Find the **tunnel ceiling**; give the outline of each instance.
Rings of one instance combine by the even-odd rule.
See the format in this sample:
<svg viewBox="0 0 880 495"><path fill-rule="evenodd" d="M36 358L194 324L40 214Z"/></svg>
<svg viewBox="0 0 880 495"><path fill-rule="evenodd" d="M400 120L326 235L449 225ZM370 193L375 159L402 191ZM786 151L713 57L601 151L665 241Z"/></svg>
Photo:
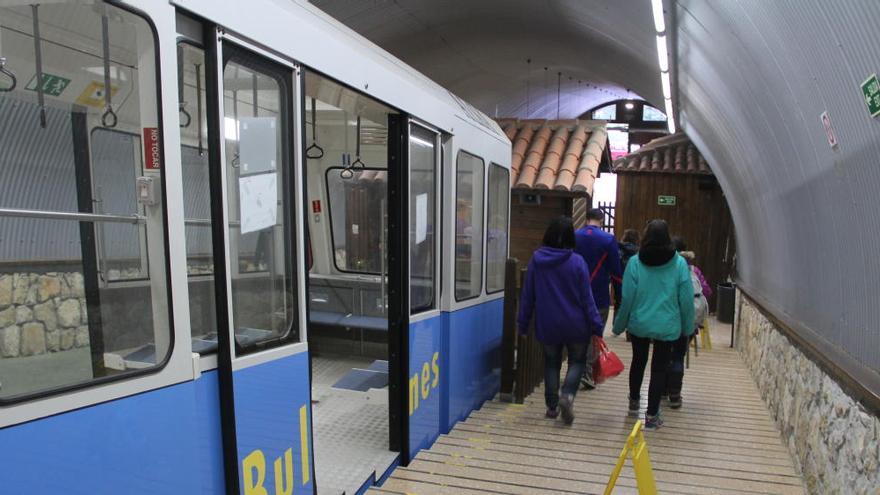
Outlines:
<svg viewBox="0 0 880 495"><path fill-rule="evenodd" d="M573 118L602 103L626 97L644 98L663 108L651 11L649 0L477 0L311 0L315 5L492 116L556 118L557 112L557 74L562 73L558 102L560 118Z"/></svg>
<svg viewBox="0 0 880 495"><path fill-rule="evenodd" d="M809 340L850 373L865 373L877 393L880 364L880 261L874 249L880 245L880 119L869 116L859 85L880 68L880 2L873 0L724 0L666 0L673 64L673 94L680 124L710 163L728 199L737 230L737 278L746 291ZM314 0L315 4L488 113L506 116L526 116L526 81L533 88L528 117L556 117L555 85L544 86L543 65L625 96L625 87L662 108L650 0ZM571 117L615 97L591 88L581 95L562 99L561 117ZM820 117L826 111L840 144L830 147ZM527 57L533 58L531 76L526 69Z"/></svg>

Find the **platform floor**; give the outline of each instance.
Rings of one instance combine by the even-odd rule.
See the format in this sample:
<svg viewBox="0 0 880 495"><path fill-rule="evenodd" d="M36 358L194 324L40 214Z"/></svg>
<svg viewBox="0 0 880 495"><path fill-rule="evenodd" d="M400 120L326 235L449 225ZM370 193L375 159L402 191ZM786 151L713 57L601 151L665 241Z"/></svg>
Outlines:
<svg viewBox="0 0 880 495"><path fill-rule="evenodd" d="M388 394L387 387L362 392L332 388L333 384L353 368L367 368L374 359L336 356L313 356L312 360L313 386L312 392L313 406L313 433L316 477L319 495L353 494L377 471L380 477L394 462L399 453L388 451L389 437Z"/></svg>
<svg viewBox="0 0 880 495"><path fill-rule="evenodd" d="M538 389L521 405L492 401L441 437L430 450L420 452L407 468L397 468L383 486L367 492L375 494L448 494L507 493L513 494L602 493L635 419L627 416L627 375L631 356L630 345L622 338L607 337L607 342L628 367L624 374L603 384L595 391L578 393L573 426L544 418L543 389ZM656 432L645 432L658 490L670 494L804 494L803 482L753 381L737 353L729 347L730 326L712 322L713 350L700 349L698 358L691 353L690 369L686 372L683 393L684 407L678 411L663 407L665 426ZM614 494L637 493L632 467L627 462ZM644 382L642 414L646 405L648 378Z"/></svg>

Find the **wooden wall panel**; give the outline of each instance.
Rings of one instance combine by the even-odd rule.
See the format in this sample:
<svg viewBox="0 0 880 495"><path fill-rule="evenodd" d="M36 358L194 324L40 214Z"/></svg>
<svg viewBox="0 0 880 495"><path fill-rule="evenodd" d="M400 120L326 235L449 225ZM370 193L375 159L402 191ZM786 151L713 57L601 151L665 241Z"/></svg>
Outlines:
<svg viewBox="0 0 880 495"><path fill-rule="evenodd" d="M510 256L518 259L521 267L527 266L533 252L540 247L545 230L552 220L561 215L571 215L571 198L565 197L555 197L541 196L541 205L528 205L520 204L520 200L515 191L511 199L510 242Z"/></svg>
<svg viewBox="0 0 880 495"><path fill-rule="evenodd" d="M650 173L620 173L617 180L616 217L615 235L620 238L626 228L634 228L642 232L647 222L656 218L662 218L669 223L672 234L684 237L689 249L695 252L698 265L713 288L719 283L726 281L731 269L735 247L732 221L726 200L714 178L705 176ZM657 204L659 194L676 196L676 206L661 206ZM710 308L715 309L714 296L710 302Z"/></svg>

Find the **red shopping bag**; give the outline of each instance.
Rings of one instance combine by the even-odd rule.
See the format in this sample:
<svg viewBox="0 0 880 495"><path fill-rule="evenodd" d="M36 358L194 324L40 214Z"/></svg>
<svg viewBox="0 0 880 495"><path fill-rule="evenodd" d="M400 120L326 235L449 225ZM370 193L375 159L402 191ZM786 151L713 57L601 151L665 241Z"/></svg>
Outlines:
<svg viewBox="0 0 880 495"><path fill-rule="evenodd" d="M597 384L601 383L607 379L615 377L621 373L624 369L624 365L617 355L608 349L604 340L600 337L593 337L593 343L594 351L598 354L593 366L593 372L594 382Z"/></svg>

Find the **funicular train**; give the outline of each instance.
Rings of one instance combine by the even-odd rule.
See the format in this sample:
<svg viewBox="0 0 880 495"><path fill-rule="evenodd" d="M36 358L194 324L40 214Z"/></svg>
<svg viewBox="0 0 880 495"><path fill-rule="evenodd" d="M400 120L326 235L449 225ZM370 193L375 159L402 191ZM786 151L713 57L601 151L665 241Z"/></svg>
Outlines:
<svg viewBox="0 0 880 495"><path fill-rule="evenodd" d="M485 115L303 1L131 0L0 0L0 493L357 493L421 450L497 392L508 221L510 142Z"/></svg>

